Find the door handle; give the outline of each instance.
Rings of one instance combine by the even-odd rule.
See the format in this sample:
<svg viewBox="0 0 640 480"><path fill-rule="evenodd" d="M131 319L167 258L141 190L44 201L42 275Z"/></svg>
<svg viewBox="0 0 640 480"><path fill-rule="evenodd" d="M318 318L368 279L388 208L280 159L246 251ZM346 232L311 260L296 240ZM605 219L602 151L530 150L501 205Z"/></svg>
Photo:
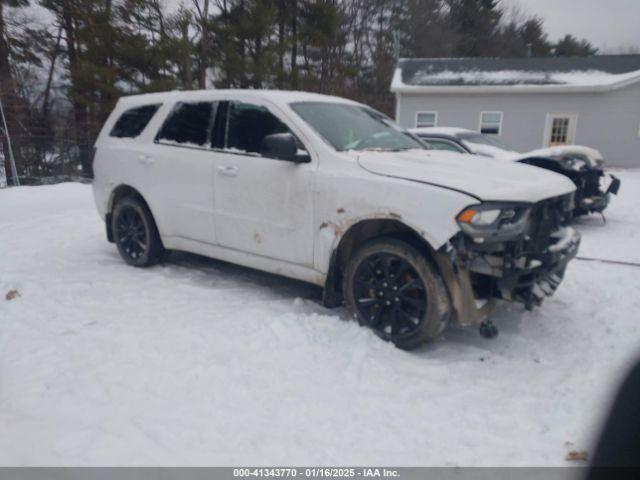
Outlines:
<svg viewBox="0 0 640 480"><path fill-rule="evenodd" d="M220 166L216 168L218 172L221 175L232 177L236 177L237 176L239 171L237 166Z"/></svg>
<svg viewBox="0 0 640 480"><path fill-rule="evenodd" d="M146 155L142 154L138 156L138 161L143 164L148 165L155 163L155 159L153 157Z"/></svg>

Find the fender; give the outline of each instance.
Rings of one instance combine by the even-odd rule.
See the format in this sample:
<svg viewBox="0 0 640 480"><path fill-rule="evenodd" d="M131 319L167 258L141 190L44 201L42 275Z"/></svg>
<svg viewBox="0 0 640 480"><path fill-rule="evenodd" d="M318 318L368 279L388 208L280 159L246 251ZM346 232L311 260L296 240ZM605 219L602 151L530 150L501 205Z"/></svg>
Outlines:
<svg viewBox="0 0 640 480"><path fill-rule="evenodd" d="M161 237L163 236L163 231L162 227L158 222L154 210L141 192L141 189L135 187L130 184L121 183L114 187L109 194L106 207L105 222L107 238L109 242L113 243L113 234L111 226L112 214L116 199L129 195L133 195L139 197L145 204L151 213Z"/></svg>
<svg viewBox="0 0 640 480"><path fill-rule="evenodd" d="M342 272L346 262L355 248L365 241L382 236L389 236L402 239L422 250L431 258L435 258L435 251L425 232L403 220L401 215L390 213L358 218L346 224L342 223L325 222L320 227L318 236L319 242L325 241L325 249L329 248L330 255L318 252L317 259L329 257L328 262L318 266L321 272L326 272L326 277L323 295L323 304L328 307L336 307L342 303ZM326 246L330 241L330 248Z"/></svg>

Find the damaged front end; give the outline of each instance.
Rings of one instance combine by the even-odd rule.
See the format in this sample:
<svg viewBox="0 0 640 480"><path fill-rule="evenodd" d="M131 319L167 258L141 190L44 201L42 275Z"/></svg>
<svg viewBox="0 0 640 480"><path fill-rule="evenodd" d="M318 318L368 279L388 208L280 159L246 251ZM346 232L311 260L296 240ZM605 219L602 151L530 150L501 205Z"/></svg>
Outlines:
<svg viewBox="0 0 640 480"><path fill-rule="evenodd" d="M568 225L572 220L573 193L532 204L498 203L485 203L469 207L456 217L462 230L438 252L438 264L448 286L458 323L465 325L481 323L492 310L497 300L519 301L529 309L541 304L545 297L552 295L561 282L568 262L576 256L580 242L580 234Z"/></svg>
<svg viewBox="0 0 640 480"><path fill-rule="evenodd" d="M593 213L601 213L607 208L612 195L617 195L621 184L620 180L615 176L604 172L604 163L601 159L596 161L589 158L585 155L578 153L572 153L548 158L533 158L524 160L520 162L548 169L564 175L571 179L576 186L575 201L573 215L578 216Z"/></svg>
<svg viewBox="0 0 640 480"><path fill-rule="evenodd" d="M617 195L620 187L620 180L613 175L604 173L603 169L588 169L582 171L566 174L577 185L576 198L576 205L574 211L574 216L584 215L592 213L601 213L605 210L609 203L612 195ZM606 187L602 184L608 182Z"/></svg>

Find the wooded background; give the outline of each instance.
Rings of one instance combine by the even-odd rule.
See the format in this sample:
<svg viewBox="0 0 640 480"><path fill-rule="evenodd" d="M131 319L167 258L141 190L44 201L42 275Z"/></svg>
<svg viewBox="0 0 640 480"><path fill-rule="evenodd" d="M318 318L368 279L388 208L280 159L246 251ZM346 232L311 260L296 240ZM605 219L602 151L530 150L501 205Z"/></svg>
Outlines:
<svg viewBox="0 0 640 480"><path fill-rule="evenodd" d="M120 95L177 89L216 88L271 88L315 91L356 99L392 115L394 101L389 89L397 55L403 57L595 55L596 51L589 42L568 35L555 44L548 40L542 20L515 10L504 10L498 0L184 0L181 7L155 0L0 0L0 90L21 183L38 183L53 179L91 175L92 145L104 121ZM3 152L7 152L6 138L3 134ZM10 175L7 154L5 171Z"/></svg>

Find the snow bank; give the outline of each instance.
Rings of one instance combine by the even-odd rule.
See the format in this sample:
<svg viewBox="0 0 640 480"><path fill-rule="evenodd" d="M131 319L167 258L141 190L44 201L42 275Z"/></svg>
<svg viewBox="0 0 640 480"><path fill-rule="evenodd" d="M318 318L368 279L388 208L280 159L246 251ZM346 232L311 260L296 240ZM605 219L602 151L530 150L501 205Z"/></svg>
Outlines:
<svg viewBox="0 0 640 480"><path fill-rule="evenodd" d="M494 317L501 335L491 342L480 338L474 329L450 329L441 340L413 354L397 350L347 319L344 310L327 310L318 304L320 292L312 286L193 255L173 254L163 266L140 270L125 265L105 238L88 185L66 184L54 186L13 188L0 191L0 465L260 465L281 464L496 465L565 465L569 449L588 450L613 390L640 346L637 329L639 275L637 268L574 260L557 294L532 313L516 305L504 308ZM597 216L579 226L585 237L581 255L639 260L640 217L633 210L640 200L640 172L622 172L621 198L615 198L605 227ZM21 296L5 302L4 293L16 288Z"/></svg>

